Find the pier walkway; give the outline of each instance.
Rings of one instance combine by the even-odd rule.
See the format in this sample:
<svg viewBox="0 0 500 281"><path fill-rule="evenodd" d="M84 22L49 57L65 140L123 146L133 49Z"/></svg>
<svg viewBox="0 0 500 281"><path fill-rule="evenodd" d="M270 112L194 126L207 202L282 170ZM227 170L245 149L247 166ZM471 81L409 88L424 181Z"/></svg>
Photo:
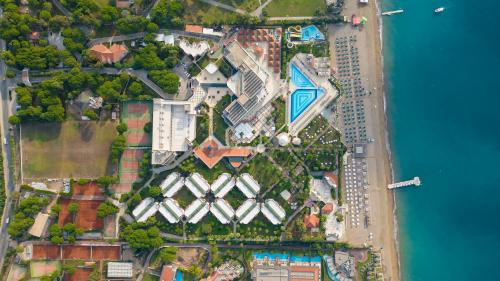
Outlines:
<svg viewBox="0 0 500 281"><path fill-rule="evenodd" d="M411 186L411 185L420 186L421 182L419 177L415 177L411 180L406 181L390 184L388 185L388 189L394 189L402 187Z"/></svg>

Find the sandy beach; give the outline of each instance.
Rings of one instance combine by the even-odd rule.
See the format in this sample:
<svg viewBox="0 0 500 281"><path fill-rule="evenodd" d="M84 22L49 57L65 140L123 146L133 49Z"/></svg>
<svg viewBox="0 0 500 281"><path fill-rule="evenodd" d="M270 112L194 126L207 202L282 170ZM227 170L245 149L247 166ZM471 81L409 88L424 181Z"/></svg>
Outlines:
<svg viewBox="0 0 500 281"><path fill-rule="evenodd" d="M395 206L393 193L386 188L388 183L392 183L392 172L387 134L387 125L385 112L383 71L381 45L381 37L377 7L375 1L370 1L369 5L359 5L357 1L347 1L343 14L349 16L353 14L366 17L369 22L361 29L353 27L349 24L338 24L329 26L329 39L331 43L332 65L336 67L335 42L336 37L356 35L359 52L360 70L363 87L371 94L358 99L363 99L366 119L366 131L367 137L372 138L373 142L367 145L367 156L366 160L368 187L367 191L370 223L367 227L347 227L346 241L355 245L372 245L373 249L382 253L383 274L385 280L400 280L397 235L397 226L394 219L394 212ZM372 239L369 238L370 234L374 235Z"/></svg>

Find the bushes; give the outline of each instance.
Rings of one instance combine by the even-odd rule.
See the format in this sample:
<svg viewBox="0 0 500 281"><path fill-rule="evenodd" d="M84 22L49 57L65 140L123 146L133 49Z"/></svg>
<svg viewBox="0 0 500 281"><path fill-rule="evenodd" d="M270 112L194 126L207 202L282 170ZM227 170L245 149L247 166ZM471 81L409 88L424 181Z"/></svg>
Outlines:
<svg viewBox="0 0 500 281"><path fill-rule="evenodd" d="M110 215L115 214L118 212L118 208L112 204L106 201L102 203L101 203L98 208L97 211L97 216L101 218L104 218Z"/></svg>
<svg viewBox="0 0 500 281"><path fill-rule="evenodd" d="M111 145L111 158L113 162L113 163L117 164L123 152L126 148L126 140L125 136L121 135L118 135L113 141Z"/></svg>
<svg viewBox="0 0 500 281"><path fill-rule="evenodd" d="M179 77L174 73L167 70L153 70L148 73L149 78L159 86L166 92L170 94L176 94L180 85Z"/></svg>
<svg viewBox="0 0 500 281"><path fill-rule="evenodd" d="M48 198L37 196L33 196L27 198L20 202L13 219L11 223L8 228L8 232L11 237L16 238L20 238L27 233L28 230L34 222L34 218L37 213L41 211L43 207L47 206L49 202Z"/></svg>

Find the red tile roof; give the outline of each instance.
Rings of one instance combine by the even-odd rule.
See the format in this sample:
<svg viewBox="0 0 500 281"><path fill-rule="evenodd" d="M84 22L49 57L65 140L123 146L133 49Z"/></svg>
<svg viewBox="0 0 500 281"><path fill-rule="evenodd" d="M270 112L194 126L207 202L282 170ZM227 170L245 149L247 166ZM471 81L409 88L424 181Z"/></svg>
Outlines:
<svg viewBox="0 0 500 281"><path fill-rule="evenodd" d="M194 149L194 152L197 157L204 162L207 167L212 168L221 160L225 157L248 157L252 152L252 148L242 147L225 147L214 137L208 137L204 142Z"/></svg>
<svg viewBox="0 0 500 281"><path fill-rule="evenodd" d="M290 269L292 273L292 278L289 280L294 281L318 281L319 279L319 269L318 267L298 266L292 266ZM294 272L305 273L310 273L312 274L312 278L308 278L303 275L299 275L303 278L294 278L293 275Z"/></svg>
<svg viewBox="0 0 500 281"><path fill-rule="evenodd" d="M174 271L173 271L171 266L164 265L162 269L161 275L160 276L160 280L158 281L173 281L174 279Z"/></svg>
<svg viewBox="0 0 500 281"><path fill-rule="evenodd" d="M198 25L192 25L186 24L185 27L185 31L188 32L199 33L203 33L203 27Z"/></svg>
<svg viewBox="0 0 500 281"><path fill-rule="evenodd" d="M319 219L316 215L312 214L310 215L308 215L304 216L304 223L307 228L312 228L319 227L320 220Z"/></svg>
<svg viewBox="0 0 500 281"><path fill-rule="evenodd" d="M327 203L322 209L322 214L330 214L333 210L333 204L331 203Z"/></svg>
<svg viewBox="0 0 500 281"><path fill-rule="evenodd" d="M109 48L102 44L97 44L99 45L95 45L90 48L90 53L96 58L100 61L104 63L114 63L119 61L128 53L128 49L125 45L121 44L114 44Z"/></svg>
<svg viewBox="0 0 500 281"><path fill-rule="evenodd" d="M326 172L324 175L325 179L331 184L335 186L336 187L338 187L338 176L331 172Z"/></svg>

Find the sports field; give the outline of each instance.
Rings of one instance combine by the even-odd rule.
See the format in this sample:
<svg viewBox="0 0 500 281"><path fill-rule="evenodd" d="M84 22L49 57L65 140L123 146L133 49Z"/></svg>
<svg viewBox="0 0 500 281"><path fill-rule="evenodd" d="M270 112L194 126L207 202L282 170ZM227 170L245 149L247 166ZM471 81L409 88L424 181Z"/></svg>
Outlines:
<svg viewBox="0 0 500 281"><path fill-rule="evenodd" d="M123 123L127 124L128 130L126 134L128 146L152 146L152 136L144 131L144 127L147 123L152 121L152 102L142 101L131 101L123 103L121 118Z"/></svg>
<svg viewBox="0 0 500 281"><path fill-rule="evenodd" d="M113 191L117 193L126 193L132 191L132 185L135 181L139 179L139 164L144 156L145 150L135 149L126 149L122 155L120 163L119 172L119 177L120 183L113 185Z"/></svg>
<svg viewBox="0 0 500 281"><path fill-rule="evenodd" d="M33 260L56 259L70 259L93 260L121 260L121 246L117 245L93 245L89 244L83 245L66 245L36 244L33 247L32 258Z"/></svg>
<svg viewBox="0 0 500 281"><path fill-rule="evenodd" d="M72 274L65 274L64 277L64 281L75 281L90 280L88 279L93 270L92 268L76 268L74 273Z"/></svg>
<svg viewBox="0 0 500 281"><path fill-rule="evenodd" d="M61 211L60 211L58 220L58 224L62 226L68 223L76 223L76 227L82 228L86 230L98 230L103 228L103 219L97 217L97 209L99 205L104 201L102 200L73 200L64 198L60 200ZM72 203L77 203L79 208L76 214L75 221L73 222L73 215L69 212L68 207Z"/></svg>
<svg viewBox="0 0 500 281"><path fill-rule="evenodd" d="M326 8L326 4L325 0L310 0L306 1L302 0L273 0L266 6L264 10L267 14L267 16L272 17L300 16L314 16L316 11L318 10L325 13Z"/></svg>
<svg viewBox="0 0 500 281"><path fill-rule="evenodd" d="M31 261L30 266L30 274L32 278L38 278L40 277L49 275L56 271L61 269L61 263L58 261Z"/></svg>
<svg viewBox="0 0 500 281"><path fill-rule="evenodd" d="M75 183L73 185L73 191L72 195L75 196L103 196L104 194L102 190L98 185L96 182L90 182L90 183L82 185Z"/></svg>
<svg viewBox="0 0 500 281"><path fill-rule="evenodd" d="M110 145L117 134L115 128L118 123L114 122L66 121L62 123L35 123L22 125L21 131L22 137L22 165L24 182L28 182L50 178L96 178L105 175L111 175L113 167L109 158Z"/></svg>

